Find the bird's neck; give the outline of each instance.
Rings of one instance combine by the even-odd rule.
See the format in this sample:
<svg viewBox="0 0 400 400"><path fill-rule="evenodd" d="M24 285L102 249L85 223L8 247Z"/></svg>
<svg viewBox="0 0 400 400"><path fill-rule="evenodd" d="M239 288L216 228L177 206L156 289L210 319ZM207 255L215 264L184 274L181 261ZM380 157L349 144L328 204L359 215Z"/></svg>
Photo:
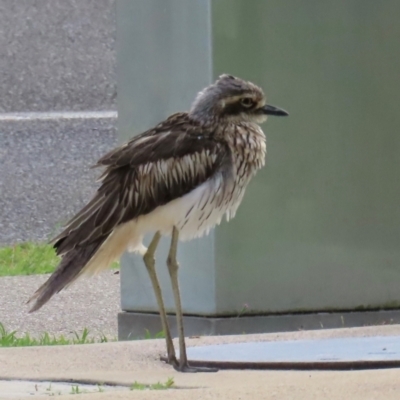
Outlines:
<svg viewBox="0 0 400 400"><path fill-rule="evenodd" d="M266 137L259 125L249 122L244 123L227 125L219 131L224 141L225 140L230 148L234 159L237 159L239 164L243 159L247 163L252 165L256 170L264 166L266 153Z"/></svg>

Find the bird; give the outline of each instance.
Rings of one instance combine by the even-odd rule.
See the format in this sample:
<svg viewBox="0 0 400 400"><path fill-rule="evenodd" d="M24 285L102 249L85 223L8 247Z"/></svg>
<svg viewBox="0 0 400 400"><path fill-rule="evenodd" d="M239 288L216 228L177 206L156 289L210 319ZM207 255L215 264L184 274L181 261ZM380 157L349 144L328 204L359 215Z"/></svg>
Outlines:
<svg viewBox="0 0 400 400"><path fill-rule="evenodd" d="M99 180L100 185L92 199L68 222L64 230L51 241L61 260L58 266L45 283L37 289L27 303L34 303L29 312L34 312L43 306L51 297L83 276L92 276L106 269L126 251L138 253L142 256L151 281L159 310L167 347L167 361L175 370L183 372L214 372L214 368L190 367L187 357L178 274L179 265L177 258L178 241L190 240L204 235L221 222L224 215L228 221L234 217L249 182L258 170L264 166L266 154L266 138L260 126L270 116L288 116L287 111L267 104L263 90L253 83L228 74L223 74L213 83L198 93L188 111L175 113L154 127L138 135L100 158L94 167L103 167ZM155 254L157 246L162 236L172 237L166 262L170 277L174 297L179 339L179 359L177 358L169 327L161 289L155 267ZM143 237L150 232L153 236L147 249L143 244Z"/></svg>

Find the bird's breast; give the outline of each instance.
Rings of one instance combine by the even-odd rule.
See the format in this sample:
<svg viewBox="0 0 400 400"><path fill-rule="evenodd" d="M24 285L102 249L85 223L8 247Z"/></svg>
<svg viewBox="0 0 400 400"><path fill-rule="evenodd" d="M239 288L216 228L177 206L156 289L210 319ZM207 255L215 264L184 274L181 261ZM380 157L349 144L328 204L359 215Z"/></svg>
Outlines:
<svg viewBox="0 0 400 400"><path fill-rule="evenodd" d="M238 184L242 180L246 181L254 175L256 171L265 165L266 149L266 138L263 132L259 126L254 124L246 123L247 124L236 125L235 129L231 129L231 134L227 136L227 141L231 151L232 157L232 165Z"/></svg>
<svg viewBox="0 0 400 400"><path fill-rule="evenodd" d="M265 137L260 128L251 130L243 128L237 131L237 134L226 139L231 151L231 158L229 163L224 165L211 177L188 193L157 208L148 214L139 217L135 223L137 233L141 235L159 230L162 234L170 234L174 225L178 228L181 240L188 240L207 234L212 228L220 223L225 214L227 220L233 218L243 198L247 185L257 170L264 166L266 150Z"/></svg>

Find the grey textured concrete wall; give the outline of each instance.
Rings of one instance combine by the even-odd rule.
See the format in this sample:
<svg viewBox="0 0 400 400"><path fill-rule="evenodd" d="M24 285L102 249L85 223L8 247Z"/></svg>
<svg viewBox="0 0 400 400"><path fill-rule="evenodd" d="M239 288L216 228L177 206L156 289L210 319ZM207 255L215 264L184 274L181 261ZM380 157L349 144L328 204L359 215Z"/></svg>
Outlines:
<svg viewBox="0 0 400 400"><path fill-rule="evenodd" d="M115 0L0 0L0 244L31 240L46 240L60 229L61 225L90 198L96 188L95 177L99 173L88 168L96 159L117 144L116 128L115 19Z"/></svg>
<svg viewBox="0 0 400 400"><path fill-rule="evenodd" d="M116 109L115 47L115 0L0 0L0 112L67 110L103 110Z"/></svg>

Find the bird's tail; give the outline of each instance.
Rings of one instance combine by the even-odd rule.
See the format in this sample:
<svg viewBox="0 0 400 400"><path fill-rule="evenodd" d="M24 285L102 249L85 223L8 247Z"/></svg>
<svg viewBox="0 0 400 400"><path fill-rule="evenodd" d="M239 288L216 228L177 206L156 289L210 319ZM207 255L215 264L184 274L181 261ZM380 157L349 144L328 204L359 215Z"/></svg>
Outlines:
<svg viewBox="0 0 400 400"><path fill-rule="evenodd" d="M80 274L89 260L90 260L101 245L98 241L84 247L78 247L65 254L56 270L43 285L38 288L34 294L28 301L28 303L35 301L34 306L30 309L30 313L35 311L42 307L54 294L59 292L65 287L73 282Z"/></svg>
<svg viewBox="0 0 400 400"><path fill-rule="evenodd" d="M41 308L52 296L71 284L77 279L82 276L92 276L108 268L112 262L119 258L128 246L130 236L128 224L124 224L116 229L108 236L100 238L94 242L77 247L67 252L63 257L59 265L55 271L49 278L34 294L28 301L28 303L35 301L29 312L33 312Z"/></svg>

